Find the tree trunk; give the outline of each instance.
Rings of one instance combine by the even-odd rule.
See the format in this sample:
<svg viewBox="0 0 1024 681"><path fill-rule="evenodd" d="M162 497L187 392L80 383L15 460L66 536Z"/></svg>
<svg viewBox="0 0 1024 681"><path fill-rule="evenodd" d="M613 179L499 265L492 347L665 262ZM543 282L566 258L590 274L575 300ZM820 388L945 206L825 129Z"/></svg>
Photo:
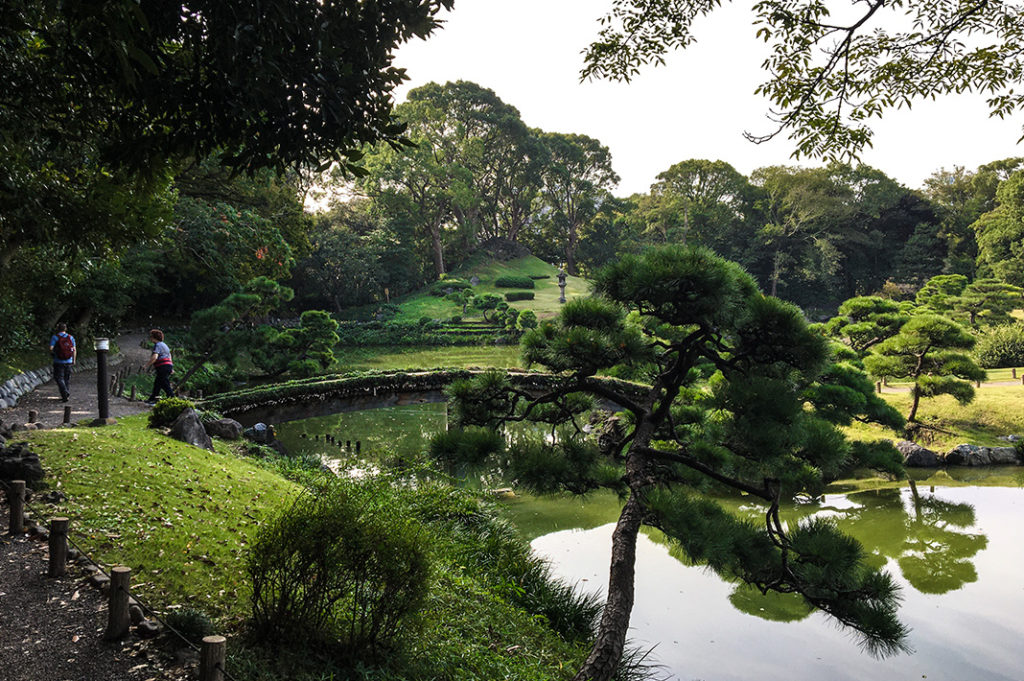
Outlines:
<svg viewBox="0 0 1024 681"><path fill-rule="evenodd" d="M443 247L441 239L440 225L435 223L431 225L430 232L433 254L433 258L436 274L439 279L445 273L445 269L443 253Z"/></svg>
<svg viewBox="0 0 1024 681"><path fill-rule="evenodd" d="M565 250L566 260L566 273L572 276L577 276L576 261L575 257L578 244L578 232L575 224L570 224L568 228L566 251Z"/></svg>
<svg viewBox="0 0 1024 681"><path fill-rule="evenodd" d="M918 409L920 398L920 394L916 381L911 390L912 396L912 406L909 414L907 418L908 423L916 421L916 413Z"/></svg>
<svg viewBox="0 0 1024 681"><path fill-rule="evenodd" d="M777 293L777 288L780 272L781 256L780 252L776 252L773 259L773 268L771 276L770 296L776 297Z"/></svg>
<svg viewBox="0 0 1024 681"><path fill-rule="evenodd" d="M623 653L631 612L634 602L634 591L636 544L639 529L642 523L643 509L635 491L630 496L620 516L612 537L612 552L607 600L602 615L594 647L579 672L574 676L574 681L609 681L616 672Z"/></svg>

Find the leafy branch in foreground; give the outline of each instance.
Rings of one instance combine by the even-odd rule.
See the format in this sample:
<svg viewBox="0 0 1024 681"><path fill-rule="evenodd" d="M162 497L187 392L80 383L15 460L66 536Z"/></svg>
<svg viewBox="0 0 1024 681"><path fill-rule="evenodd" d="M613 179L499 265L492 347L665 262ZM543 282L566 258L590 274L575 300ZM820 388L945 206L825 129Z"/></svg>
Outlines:
<svg viewBox="0 0 1024 681"><path fill-rule="evenodd" d="M1024 78L1024 10L1019 3L933 0L893 3L882 0L853 0L847 5L810 0L761 0L753 5L753 23L757 38L769 45L770 53L762 65L769 78L754 91L769 98L774 105L768 116L775 128L764 134L745 133L746 138L759 144L785 132L796 142L795 157L855 158L872 141L872 132L865 122L893 108L910 107L914 101L952 93L975 92L985 96L992 116L1006 118L1024 107L1024 96L1018 87ZM667 51L689 47L697 39L692 29L694 22L720 8L721 0L615 0L596 40L587 48L582 76L630 81L645 64L663 65Z"/></svg>

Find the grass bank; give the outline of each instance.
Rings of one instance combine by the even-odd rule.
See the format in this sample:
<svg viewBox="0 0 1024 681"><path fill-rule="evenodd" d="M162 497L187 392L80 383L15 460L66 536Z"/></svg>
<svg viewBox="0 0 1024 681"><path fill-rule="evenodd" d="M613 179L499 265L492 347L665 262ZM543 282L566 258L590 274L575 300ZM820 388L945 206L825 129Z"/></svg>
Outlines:
<svg viewBox="0 0 1024 681"><path fill-rule="evenodd" d="M336 668L331 661L307 655L296 658L245 645L244 624L248 616L250 591L246 568L246 552L261 526L303 492L302 486L282 476L283 463L268 463L244 455L234 446L217 442L215 453L191 447L145 427L145 416L127 417L114 427L58 429L25 434L43 461L49 488L61 491L68 498L42 507L45 514L71 517L73 540L104 566L125 565L133 568L133 592L165 613L181 606L198 606L215 620L217 632L231 635L235 654L228 663L234 678L243 680L375 678L380 679L568 679L587 652L585 641L555 632L550 624L555 613L564 612L572 600L563 591L538 589L537 569L528 567L529 547L506 529L486 505L464 492L449 492L458 502L451 512L420 519L431 527L433 576L427 600L417 616L416 629L382 668Z"/></svg>
<svg viewBox="0 0 1024 681"><path fill-rule="evenodd" d="M974 401L967 405L961 405L948 395L930 399L922 399L918 414L918 421L925 427L919 430L918 441L929 448L946 451L959 444L967 443L985 446L1005 446L1009 443L999 438L1012 434L1024 436L1024 386L1012 385L1008 386L986 386L976 390ZM852 437L861 439L896 438L900 436L879 427L859 424L848 429L848 434ZM909 393L886 392L881 396L904 415L910 412L911 398Z"/></svg>

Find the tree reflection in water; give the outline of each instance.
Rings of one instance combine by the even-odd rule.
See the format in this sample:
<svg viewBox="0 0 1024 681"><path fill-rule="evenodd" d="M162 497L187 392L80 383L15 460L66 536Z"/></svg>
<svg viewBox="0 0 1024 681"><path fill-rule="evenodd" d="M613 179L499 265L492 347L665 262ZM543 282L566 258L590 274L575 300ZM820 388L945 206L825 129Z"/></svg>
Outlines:
<svg viewBox="0 0 1024 681"><path fill-rule="evenodd" d="M975 525L975 510L970 504L951 502L929 493L919 495L906 488L868 491L833 498L833 503L821 502L796 506L785 517L789 523L813 516L831 517L842 531L858 539L874 565L882 566L893 560L911 587L924 594L944 594L976 581L978 577L972 558L988 545L986 535L970 531ZM804 618L813 611L799 596L774 594L766 596L748 585L738 585L730 596L730 602L739 611L772 621L796 621ZM753 506L738 507L740 512L756 518L761 512ZM673 549L671 554L681 559L678 550Z"/></svg>

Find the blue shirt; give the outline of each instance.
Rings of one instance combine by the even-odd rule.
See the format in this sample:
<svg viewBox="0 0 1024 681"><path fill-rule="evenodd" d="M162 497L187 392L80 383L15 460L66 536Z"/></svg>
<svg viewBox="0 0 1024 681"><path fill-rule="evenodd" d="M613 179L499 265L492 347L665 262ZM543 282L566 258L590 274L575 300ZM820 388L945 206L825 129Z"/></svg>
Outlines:
<svg viewBox="0 0 1024 681"><path fill-rule="evenodd" d="M72 347L76 348L75 338L64 332L52 336L50 342L51 347L53 348L52 352L53 356L53 363L58 364L72 364L74 360L74 352L71 358L65 359L58 359L57 354L58 346L57 348L58 338L66 336L71 338Z"/></svg>
<svg viewBox="0 0 1024 681"><path fill-rule="evenodd" d="M164 366L172 364L170 349L163 341L159 341L154 344L153 353L157 355L157 359L154 363L155 366Z"/></svg>

